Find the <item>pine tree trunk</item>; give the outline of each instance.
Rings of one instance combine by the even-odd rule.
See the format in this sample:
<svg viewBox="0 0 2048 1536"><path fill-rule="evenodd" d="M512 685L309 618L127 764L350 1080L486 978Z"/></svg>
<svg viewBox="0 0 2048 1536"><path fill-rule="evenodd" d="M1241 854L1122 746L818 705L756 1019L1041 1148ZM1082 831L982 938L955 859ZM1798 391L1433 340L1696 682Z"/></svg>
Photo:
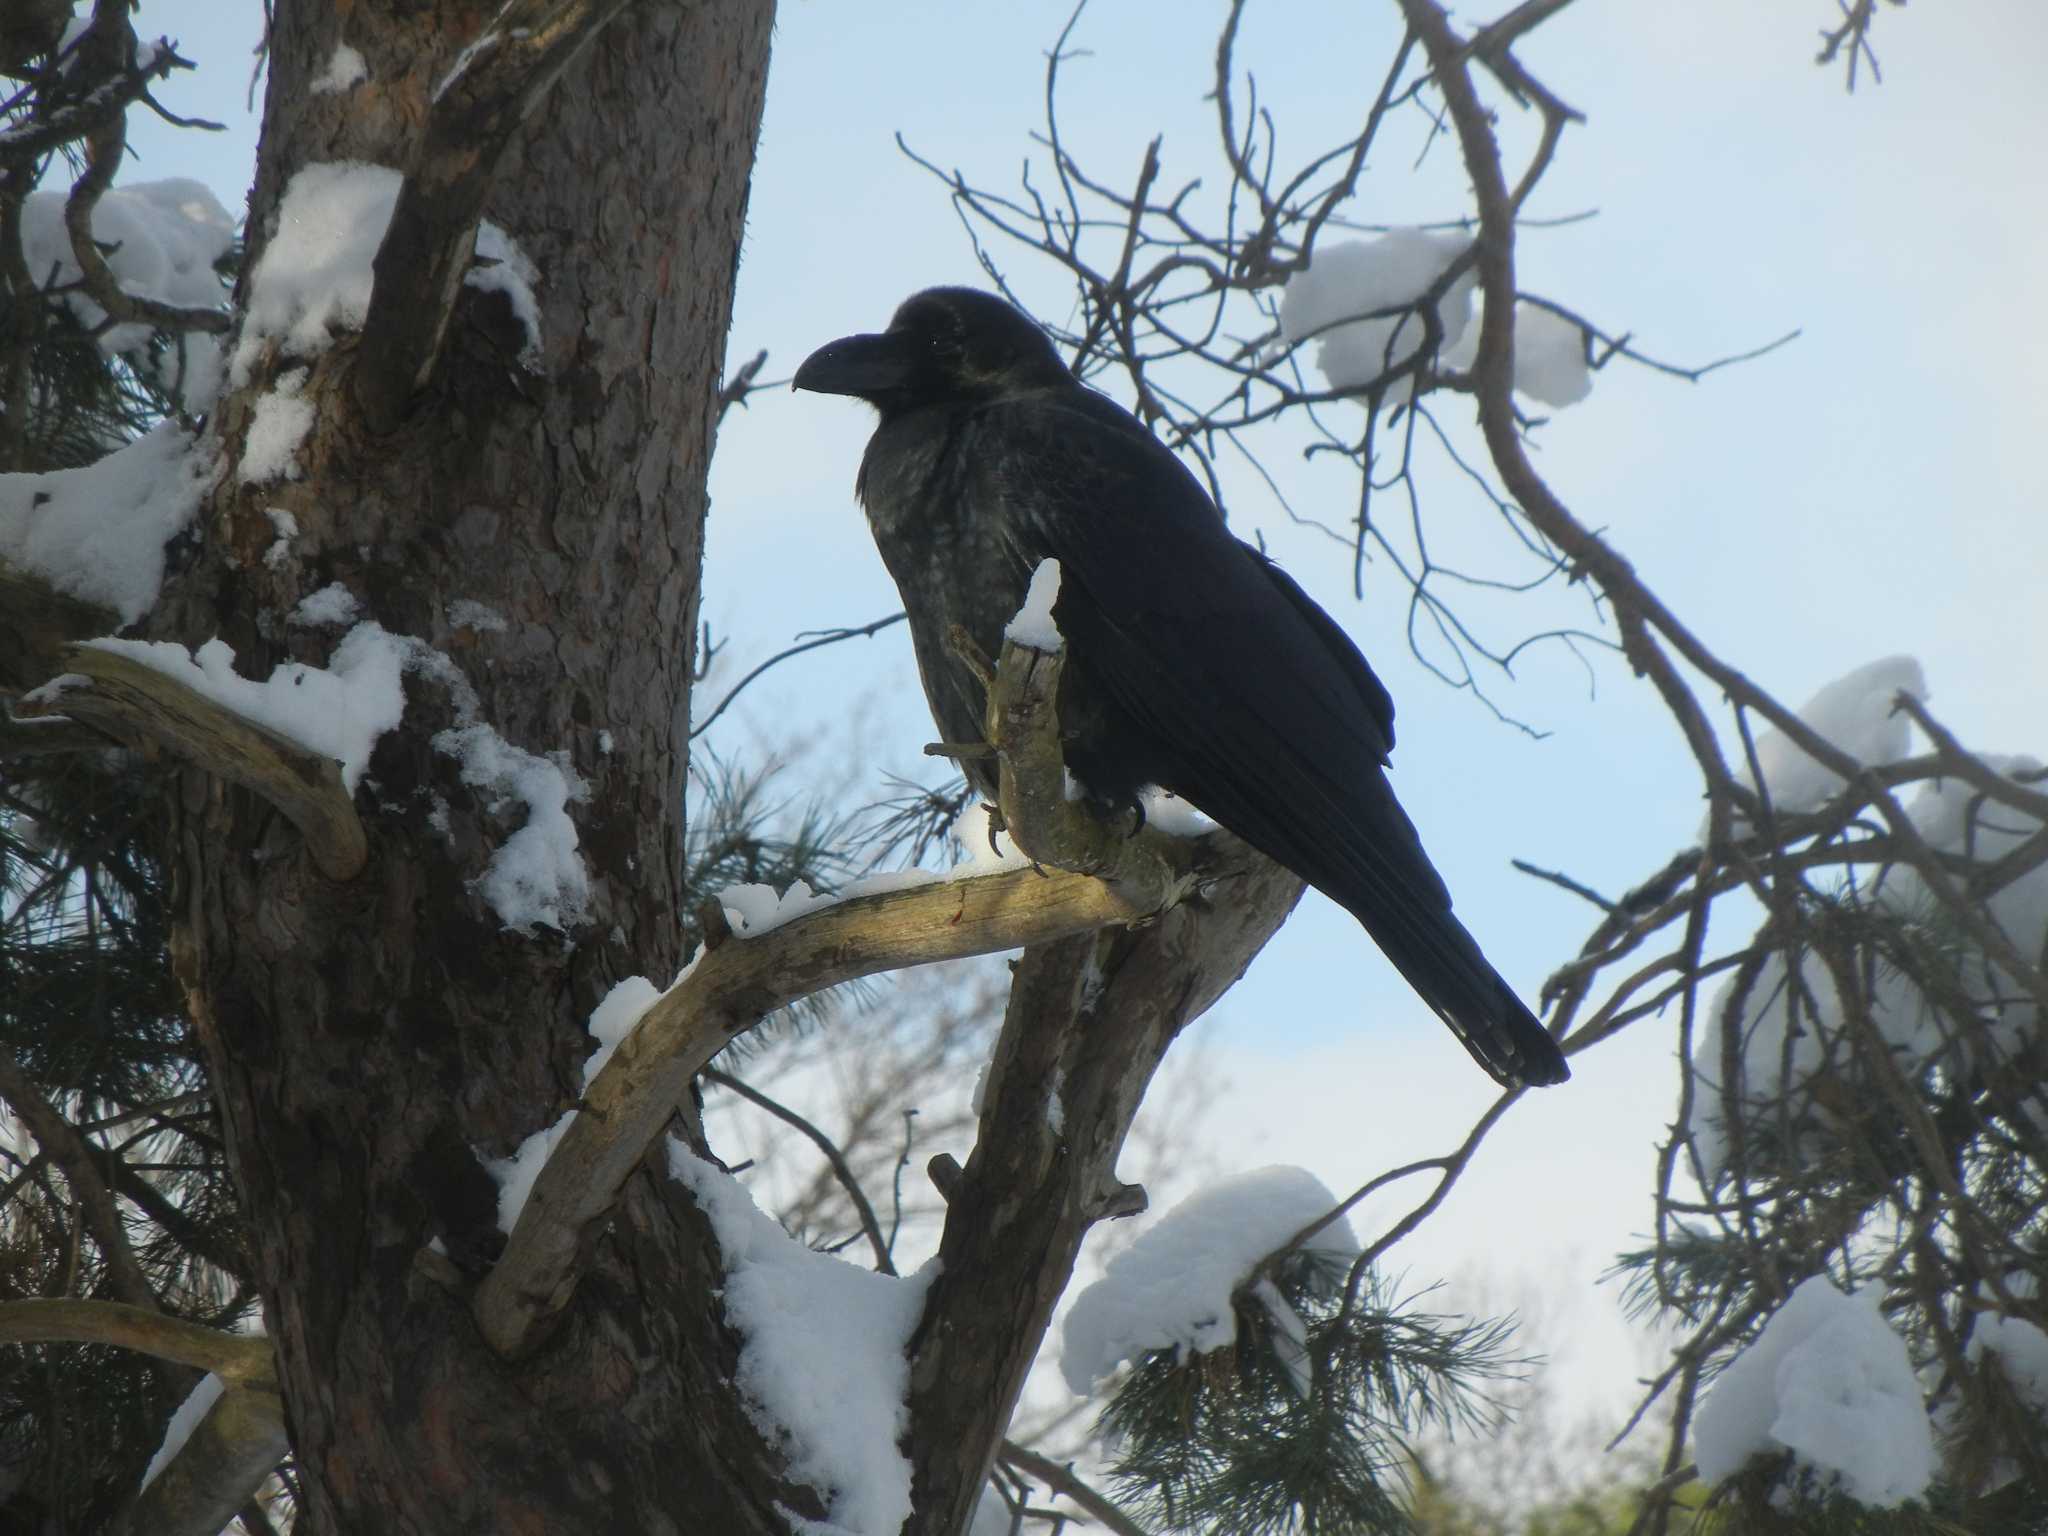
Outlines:
<svg viewBox="0 0 2048 1536"><path fill-rule="evenodd" d="M151 632L194 646L218 634L250 677L292 658L323 665L339 633L287 621L300 598L339 581L377 623L450 659L474 695L473 715L436 662L407 672L405 721L380 741L356 803L370 840L368 868L343 884L315 871L296 832L254 796L190 771L173 820L177 970L209 1058L251 1230L306 1498L303 1532L779 1531L816 1496L789 1485L729 1386L736 1344L716 1309L717 1251L688 1198L650 1162L629 1184L570 1310L527 1358L501 1361L480 1340L463 1294L496 1249L496 1190L482 1166L573 1104L590 1044L583 1021L617 978L675 973L687 715L708 463L732 288L765 77L771 7L750 0L632 8L603 31L511 138L487 208L541 269L542 364L520 366L521 331L501 297L468 291L458 303L441 367L394 432L372 432L351 395L352 339L324 354L303 389L318 411L294 481L243 488L232 473L256 400L292 362L274 360L220 406L227 467ZM258 258L292 173L312 161L354 159L408 168L434 86L497 5L338 6L279 3L250 247ZM433 736L472 717L531 754L559 754L589 791L574 810L592 888L588 916L568 931L507 932L473 885L526 812L467 784ZM307 89L342 41L364 54L371 80L343 94ZM299 528L288 559L270 565L277 508ZM504 623L459 623L456 600L483 604Z"/></svg>

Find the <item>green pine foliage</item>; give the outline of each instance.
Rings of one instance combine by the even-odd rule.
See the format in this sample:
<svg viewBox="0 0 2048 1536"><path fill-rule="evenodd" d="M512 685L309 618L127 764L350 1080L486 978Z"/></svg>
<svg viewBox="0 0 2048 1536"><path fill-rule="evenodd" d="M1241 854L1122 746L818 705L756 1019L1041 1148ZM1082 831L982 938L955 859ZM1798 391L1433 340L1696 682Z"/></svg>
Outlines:
<svg viewBox="0 0 2048 1536"><path fill-rule="evenodd" d="M1425 1314L1369 1269L1347 1301L1344 1271L1298 1253L1281 1265L1273 1278L1294 1317L1282 1320L1250 1290L1235 1297L1236 1343L1203 1356L1156 1350L1127 1371L1101 1415L1097 1429L1114 1449L1111 1476L1120 1501L1149 1527L1164 1531L1230 1532L1235 1536L1373 1536L1414 1531L1407 1492L1410 1438L1427 1425L1479 1430L1496 1412L1488 1387L1512 1377L1521 1363L1508 1355L1512 1321L1479 1321Z"/></svg>

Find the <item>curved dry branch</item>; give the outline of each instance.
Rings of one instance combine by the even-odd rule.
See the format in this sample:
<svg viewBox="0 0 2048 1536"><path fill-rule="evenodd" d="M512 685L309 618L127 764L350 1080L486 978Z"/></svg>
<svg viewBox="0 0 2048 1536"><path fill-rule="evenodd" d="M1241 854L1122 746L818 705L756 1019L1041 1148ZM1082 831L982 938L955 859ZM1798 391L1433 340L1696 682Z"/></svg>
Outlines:
<svg viewBox="0 0 2048 1536"><path fill-rule="evenodd" d="M127 150L124 99L118 109L109 107L84 131L85 169L66 199L64 219L83 290L113 322L138 323L169 332L226 332L231 322L226 308L183 307L130 294L122 288L95 241L92 228L94 210L111 185ZM138 100L149 81L191 64L161 42L153 46L153 57L147 66L137 64L137 43L124 0L97 0L93 20L79 47L81 66L112 78L136 80Z"/></svg>
<svg viewBox="0 0 2048 1536"><path fill-rule="evenodd" d="M1257 857L1231 839L1180 840L1149 832L1128 838L1106 830L1065 798L1052 700L1059 673L1056 657L1008 644L998 668L990 719L1004 755L1004 813L1011 835L1042 864L855 896L752 938L715 937L632 1029L586 1090L579 1113L539 1174L500 1259L476 1291L472 1307L485 1336L502 1354L517 1354L569 1303L592 1241L627 1178L660 1136L693 1077L735 1038L792 1001L852 979L902 967L983 955L1145 921L1202 880L1230 879Z"/></svg>
<svg viewBox="0 0 2048 1536"><path fill-rule="evenodd" d="M123 1348L220 1376L226 1383L243 1386L275 1386L274 1357L268 1338L230 1333L138 1306L113 1301L61 1298L0 1302L0 1343L91 1343Z"/></svg>
<svg viewBox="0 0 2048 1536"><path fill-rule="evenodd" d="M1710 650L1641 582L1628 562L1576 520L1538 474L1527 454L1512 401L1515 198L1508 189L1491 120L1466 69L1464 48L1435 0L1401 0L1404 13L1421 40L1458 136L1478 209L1477 275L1484 300L1479 348L1471 371L1482 432L1502 481L1532 524L1613 602L1625 652L1639 673L1648 677L1677 721L1708 782L1714 839L1726 841L1739 792L1699 703L1665 646L1715 684L1738 710L1754 710L1812 759L1850 783L1869 783L1864 766ZM1953 881L1890 791L1877 786L1870 800L1939 903L1980 947L2043 1007L2048 1009L2048 979ZM1756 891L1767 907L1777 905L1759 877ZM1537 155L1546 157L1555 141L1547 135Z"/></svg>
<svg viewBox="0 0 2048 1536"><path fill-rule="evenodd" d="M585 1232L602 1221L627 1177L665 1127L694 1075L731 1042L778 1008L839 983L888 970L992 953L1142 919L1148 912L1102 880L1022 866L991 874L857 896L748 940L730 938L705 950L636 1025L584 1094L580 1113L537 1179L501 1258L476 1293L475 1310L485 1336L503 1353L517 1353L572 1295Z"/></svg>
<svg viewBox="0 0 2048 1536"><path fill-rule="evenodd" d="M301 831L316 868L331 880L347 881L360 872L367 859L367 840L336 762L243 717L176 680L123 654L78 644L64 651L61 664L78 683L24 698L16 708L20 716L60 715L89 724L132 746L157 746L262 796Z"/></svg>
<svg viewBox="0 0 2048 1536"><path fill-rule="evenodd" d="M373 265L373 287L352 377L353 395L366 423L379 434L395 429L438 361L474 248L478 222L501 155L517 127L530 115L578 54L631 0L507 0L480 34L466 44L432 94L425 126Z"/></svg>

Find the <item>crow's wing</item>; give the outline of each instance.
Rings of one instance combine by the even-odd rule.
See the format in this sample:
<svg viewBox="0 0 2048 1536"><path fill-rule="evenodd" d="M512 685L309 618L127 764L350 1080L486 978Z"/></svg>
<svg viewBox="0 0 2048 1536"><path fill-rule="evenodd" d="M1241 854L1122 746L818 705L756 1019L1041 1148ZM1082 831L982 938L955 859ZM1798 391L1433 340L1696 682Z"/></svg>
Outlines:
<svg viewBox="0 0 2048 1536"><path fill-rule="evenodd" d="M1063 563L1056 619L1076 661L1146 750L1163 784L1351 910L1413 987L1492 1075L1505 1082L1549 1082L1567 1075L1558 1049L1452 915L1450 898L1382 771L1392 740L1392 700L1348 637L1283 571L1230 535L1197 480L1141 426L1101 397L1078 391L993 407L981 421L976 457L987 465L1022 559L1051 555Z"/></svg>

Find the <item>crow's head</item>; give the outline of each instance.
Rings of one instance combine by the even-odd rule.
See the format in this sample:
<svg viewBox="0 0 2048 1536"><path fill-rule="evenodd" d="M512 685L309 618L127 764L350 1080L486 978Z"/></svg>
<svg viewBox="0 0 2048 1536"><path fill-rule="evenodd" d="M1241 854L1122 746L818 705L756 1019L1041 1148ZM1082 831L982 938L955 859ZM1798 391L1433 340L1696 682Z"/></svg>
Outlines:
<svg viewBox="0 0 2048 1536"><path fill-rule="evenodd" d="M1071 384L1073 380L1045 333L1025 314L993 295L965 288L932 288L916 294L898 308L886 332L845 337L818 349L799 367L793 382L794 388L860 397L887 417L924 405L989 400L1031 390Z"/></svg>

